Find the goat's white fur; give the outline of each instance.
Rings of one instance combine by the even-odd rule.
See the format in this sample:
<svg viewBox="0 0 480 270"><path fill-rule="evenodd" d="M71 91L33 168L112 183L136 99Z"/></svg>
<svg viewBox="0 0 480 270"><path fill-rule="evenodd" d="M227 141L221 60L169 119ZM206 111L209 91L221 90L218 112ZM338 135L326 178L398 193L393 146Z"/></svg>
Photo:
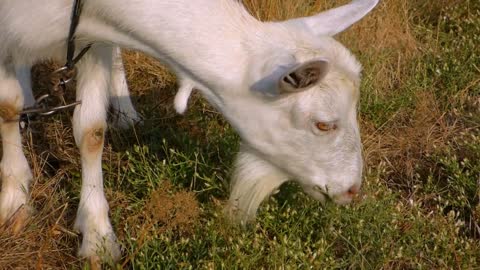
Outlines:
<svg viewBox="0 0 480 270"><path fill-rule="evenodd" d="M174 100L174 106L176 110L179 114L183 114L186 111L188 103L188 100L194 87L195 87L195 84L187 78L183 78L179 80L179 88Z"/></svg>
<svg viewBox="0 0 480 270"><path fill-rule="evenodd" d="M346 194L351 187L360 187L362 166L360 137L356 117L360 66L350 52L329 36L342 31L363 17L377 4L379 0L355 0L350 4L310 17L280 22L260 22L252 17L239 2L233 0L155 1L138 0L133 4L117 0L86 1L77 33L78 48L94 41L92 49L79 64L77 96L83 103L75 109L73 120L74 136L81 153L82 173L81 197L75 226L84 234L79 256L91 257L102 250L113 259L119 258L119 251L108 216L108 205L103 193L101 158L109 95L107 90L113 85L125 85L125 77L112 78L111 71L117 50L108 44L113 43L145 52L169 65L181 80L179 93L174 101L177 111L184 112L193 85L213 105L219 109L241 136L243 146L237 159L228 211L240 221L251 220L262 200L285 181L294 178L315 198L322 199L327 195L340 204L352 200ZM19 111L25 104L22 89L26 83L27 71L15 67L28 66L37 61L48 58L62 59L65 54L65 41L68 30L72 0L51 0L47 2L34 0L3 0L0 4L0 104L0 129L4 153L0 165L2 180L2 191L0 195L0 222L7 220L19 206L27 202L29 183L32 177L27 161L23 153L18 125L12 112ZM283 94L278 84L290 67L316 59L329 62L329 68L324 79L293 94ZM317 122L334 123L338 129L326 132L316 129ZM123 107L124 103L114 102L114 106ZM112 87L121 91L127 87Z"/></svg>

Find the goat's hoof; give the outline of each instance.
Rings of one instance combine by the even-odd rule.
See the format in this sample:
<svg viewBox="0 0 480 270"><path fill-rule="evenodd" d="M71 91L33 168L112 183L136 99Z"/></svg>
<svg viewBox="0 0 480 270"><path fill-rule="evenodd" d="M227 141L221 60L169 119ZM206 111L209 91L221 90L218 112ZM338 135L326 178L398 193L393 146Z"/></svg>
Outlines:
<svg viewBox="0 0 480 270"><path fill-rule="evenodd" d="M113 265L120 260L121 256L121 250L119 245L115 236L113 232L102 236L96 234L88 236L89 235L84 235L81 247L80 248L78 253L78 257L87 258L91 264L93 261L101 263L105 263L108 265ZM98 269L93 267L90 269Z"/></svg>
<svg viewBox="0 0 480 270"><path fill-rule="evenodd" d="M141 116L134 110L133 111L127 112L120 112L116 113L113 117L112 123L116 128L126 130L131 128L137 125L141 125L143 124L143 120Z"/></svg>
<svg viewBox="0 0 480 270"><path fill-rule="evenodd" d="M90 256L87 261L89 266L89 269L94 270L102 270L101 261L100 257L96 256Z"/></svg>
<svg viewBox="0 0 480 270"><path fill-rule="evenodd" d="M19 235L23 230L31 217L32 211L30 207L25 205L23 205L19 208L18 208L16 212L7 219L5 220L0 220L0 232L2 233L6 232L11 234L15 236Z"/></svg>
<svg viewBox="0 0 480 270"><path fill-rule="evenodd" d="M86 257L85 264L89 266L88 267L87 269L94 270L102 270L102 265L105 266L106 266L101 257L94 255L96 256L91 256L87 258ZM118 266L119 265L114 265L114 263L108 263L107 266L110 266L106 268L109 269L119 269Z"/></svg>

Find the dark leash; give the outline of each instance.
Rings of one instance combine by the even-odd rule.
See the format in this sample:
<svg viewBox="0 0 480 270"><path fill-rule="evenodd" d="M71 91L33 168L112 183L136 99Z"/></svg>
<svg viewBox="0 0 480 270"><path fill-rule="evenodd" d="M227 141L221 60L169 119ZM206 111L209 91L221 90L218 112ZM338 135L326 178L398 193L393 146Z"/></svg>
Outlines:
<svg viewBox="0 0 480 270"><path fill-rule="evenodd" d="M72 103L66 103L64 96L67 85L72 81L76 74L75 66L80 59L84 56L87 51L91 48L92 44L88 45L79 52L77 56L75 56L75 33L80 20L80 17L83 5L82 0L74 0L72 11L71 20L67 42L67 50L66 63L61 67L50 74L53 84L50 90L50 93L42 95L36 99L33 106L25 108L19 112L20 117L19 122L21 129L26 129L35 116L46 116L54 114L55 112L75 107L81 103L81 101L77 101ZM56 99L58 105L54 106L49 106L52 99Z"/></svg>

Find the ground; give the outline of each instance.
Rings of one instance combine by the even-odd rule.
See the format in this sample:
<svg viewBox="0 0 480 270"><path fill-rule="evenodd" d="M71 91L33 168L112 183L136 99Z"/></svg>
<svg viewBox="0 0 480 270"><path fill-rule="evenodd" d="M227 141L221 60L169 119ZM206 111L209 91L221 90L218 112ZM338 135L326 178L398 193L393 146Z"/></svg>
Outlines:
<svg viewBox="0 0 480 270"><path fill-rule="evenodd" d="M295 184L289 183L260 208L258 221L243 229L231 225L222 218L222 207L228 195L228 181L234 155L238 148L238 137L220 115L195 93L184 117L174 113L175 78L158 63L137 52L125 51L126 68L134 102L145 122L130 131L108 129L103 167L112 222L124 249L124 256L117 267L132 269L215 269L220 268L273 269L480 269L480 58L480 2L473 0L447 0L427 1L405 0L382 0L378 8L364 20L338 37L349 48L356 54L364 67L359 115L364 147L365 169L361 196L350 206L323 205L305 196ZM24 231L16 237L0 232L0 269L80 269L86 267L75 255L81 238L72 230L80 186L79 156L72 137L70 111L31 125L35 133L25 133L27 157L34 171L32 202L35 213ZM347 1L314 1L244 0L254 15L267 20L303 16ZM36 91L42 92L42 78L51 65L36 68Z"/></svg>

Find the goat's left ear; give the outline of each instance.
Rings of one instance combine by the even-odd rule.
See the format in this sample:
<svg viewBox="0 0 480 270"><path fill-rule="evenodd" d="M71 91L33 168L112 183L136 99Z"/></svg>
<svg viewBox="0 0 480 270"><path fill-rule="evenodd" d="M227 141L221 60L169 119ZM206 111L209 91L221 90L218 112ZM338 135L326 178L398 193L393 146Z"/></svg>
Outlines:
<svg viewBox="0 0 480 270"><path fill-rule="evenodd" d="M329 65L327 60L320 59L307 62L297 65L290 69L283 75L280 78L278 85L279 93L290 93L303 91L316 84L323 79L328 72Z"/></svg>
<svg viewBox="0 0 480 270"><path fill-rule="evenodd" d="M378 4L379 0L353 0L351 3L325 11L313 16L289 20L284 23L297 25L308 29L316 35L325 35L332 36L343 31L364 17Z"/></svg>

